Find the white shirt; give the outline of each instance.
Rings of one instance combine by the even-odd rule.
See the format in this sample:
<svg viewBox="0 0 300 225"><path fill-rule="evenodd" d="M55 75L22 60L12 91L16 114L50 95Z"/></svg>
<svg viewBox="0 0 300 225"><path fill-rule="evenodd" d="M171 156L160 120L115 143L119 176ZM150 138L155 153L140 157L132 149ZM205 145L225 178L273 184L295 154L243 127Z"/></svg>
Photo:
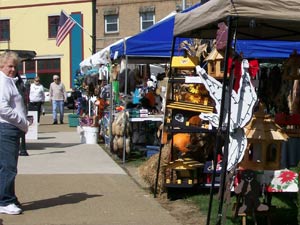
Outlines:
<svg viewBox="0 0 300 225"><path fill-rule="evenodd" d="M29 96L30 102L43 102L45 101L45 97L43 85L39 84L37 85L34 83L32 83L30 87L30 92Z"/></svg>
<svg viewBox="0 0 300 225"><path fill-rule="evenodd" d="M0 72L0 122L3 123L8 123L15 126L21 130L25 132L27 132L29 123L27 120L26 114L26 110L23 99L18 90L15 84L15 79L11 78L7 76L1 71Z"/></svg>

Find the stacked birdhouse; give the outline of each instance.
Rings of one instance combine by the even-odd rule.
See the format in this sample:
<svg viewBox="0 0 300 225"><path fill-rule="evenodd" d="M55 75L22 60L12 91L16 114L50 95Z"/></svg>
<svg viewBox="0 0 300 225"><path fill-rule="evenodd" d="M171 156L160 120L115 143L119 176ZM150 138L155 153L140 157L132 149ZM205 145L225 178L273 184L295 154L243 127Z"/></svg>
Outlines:
<svg viewBox="0 0 300 225"><path fill-rule="evenodd" d="M288 137L281 127L276 124L270 115L265 114L262 105L260 105L259 110L254 114L252 119L249 124L245 128L245 132L247 137L248 143L246 151L243 159L239 165L239 167L243 169L262 170L274 170L281 169L280 163L281 157L281 146L283 141L287 141Z"/></svg>

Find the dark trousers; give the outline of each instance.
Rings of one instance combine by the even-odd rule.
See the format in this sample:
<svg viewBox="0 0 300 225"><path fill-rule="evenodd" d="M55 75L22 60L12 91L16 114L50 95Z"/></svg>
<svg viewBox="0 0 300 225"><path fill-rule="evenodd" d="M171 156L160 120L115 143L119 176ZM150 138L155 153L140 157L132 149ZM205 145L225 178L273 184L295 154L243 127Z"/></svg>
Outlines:
<svg viewBox="0 0 300 225"><path fill-rule="evenodd" d="M5 206L17 202L17 198L15 194L15 178L17 174L17 167L19 152L19 148L21 133L19 129L12 125L7 123L0 123L0 185L0 206Z"/></svg>
<svg viewBox="0 0 300 225"><path fill-rule="evenodd" d="M38 113L38 124L40 121L41 111L43 102L30 102L29 105L29 110L32 111L37 111Z"/></svg>

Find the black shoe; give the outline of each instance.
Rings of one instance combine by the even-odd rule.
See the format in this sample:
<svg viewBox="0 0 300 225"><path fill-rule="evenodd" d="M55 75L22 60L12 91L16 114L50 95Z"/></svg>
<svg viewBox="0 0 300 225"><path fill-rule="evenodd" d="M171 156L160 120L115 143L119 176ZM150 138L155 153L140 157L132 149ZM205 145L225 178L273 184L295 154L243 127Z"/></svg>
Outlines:
<svg viewBox="0 0 300 225"><path fill-rule="evenodd" d="M14 204L19 207L22 207L22 205L17 199L16 202Z"/></svg>
<svg viewBox="0 0 300 225"><path fill-rule="evenodd" d="M58 124L56 120L54 120L53 124Z"/></svg>
<svg viewBox="0 0 300 225"><path fill-rule="evenodd" d="M60 124L64 124L64 123L61 119Z"/></svg>
<svg viewBox="0 0 300 225"><path fill-rule="evenodd" d="M20 156L29 156L28 152L25 150L21 150L19 153Z"/></svg>

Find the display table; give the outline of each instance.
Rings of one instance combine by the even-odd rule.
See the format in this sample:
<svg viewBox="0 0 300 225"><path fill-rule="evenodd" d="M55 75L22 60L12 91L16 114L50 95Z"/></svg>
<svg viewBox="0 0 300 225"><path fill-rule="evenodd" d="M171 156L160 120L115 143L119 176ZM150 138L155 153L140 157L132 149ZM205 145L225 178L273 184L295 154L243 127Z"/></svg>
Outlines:
<svg viewBox="0 0 300 225"><path fill-rule="evenodd" d="M235 216L242 216L244 222L247 216L248 215L253 217L252 213L248 214L256 203L255 213L259 213L266 216L269 220L270 214L270 208L273 207L272 202L272 197L275 195L282 195L285 193L297 193L298 191L299 174L290 170L286 169L280 170L262 170L258 171L248 170L239 170L238 177L240 174L240 178L235 185L234 191L236 194L237 199L233 209ZM263 194L263 201L259 200L261 191ZM258 211L258 207L260 208Z"/></svg>
<svg viewBox="0 0 300 225"><path fill-rule="evenodd" d="M287 169L282 169L284 170L277 170L271 171L267 170L263 171L264 172L257 177L260 181L260 183L266 186L266 192L298 192L299 188L298 189L299 176L298 174L292 171Z"/></svg>
<svg viewBox="0 0 300 225"><path fill-rule="evenodd" d="M164 115L159 114L157 115L150 115L147 117L130 118L129 119L130 122L141 122L148 121L159 122L163 122L163 119Z"/></svg>
<svg viewBox="0 0 300 225"><path fill-rule="evenodd" d="M287 169L282 169L280 170L263 170L255 171L256 175L256 179L262 187L263 191L271 193L280 192L298 192L299 188L298 189L299 175L297 173ZM240 182L240 174L242 170L238 172L237 181L235 182L235 186L237 186Z"/></svg>
<svg viewBox="0 0 300 225"><path fill-rule="evenodd" d="M151 144L153 144L153 141L147 141L150 137L155 136L155 134L157 130L157 128L156 128L155 132L148 130L146 124L141 124L144 123L150 123L155 122L155 123L159 122L163 122L164 116L165 115L159 114L155 115L149 115L146 117L131 117L128 119L130 123L131 129L133 132L131 138L131 148L135 145L140 145L138 144L145 146ZM126 147L124 144L123 151L123 162L125 162L125 157ZM133 125L135 124L136 126Z"/></svg>

